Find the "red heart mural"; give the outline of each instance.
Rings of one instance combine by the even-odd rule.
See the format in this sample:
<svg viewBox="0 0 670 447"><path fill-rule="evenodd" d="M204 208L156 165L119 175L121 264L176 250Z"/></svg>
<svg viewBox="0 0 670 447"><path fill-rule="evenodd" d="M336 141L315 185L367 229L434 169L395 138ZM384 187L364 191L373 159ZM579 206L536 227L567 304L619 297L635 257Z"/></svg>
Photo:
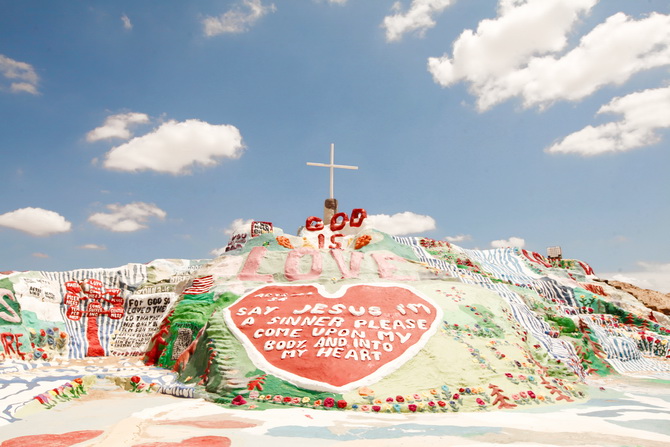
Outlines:
<svg viewBox="0 0 670 447"><path fill-rule="evenodd" d="M323 391L342 392L375 382L394 371L417 353L435 330L440 320L440 311L429 299L402 285L363 285L343 286L336 295L329 294L319 285L270 285L259 288L241 298L223 313L231 330L245 346L250 357L257 367L301 387Z"/></svg>

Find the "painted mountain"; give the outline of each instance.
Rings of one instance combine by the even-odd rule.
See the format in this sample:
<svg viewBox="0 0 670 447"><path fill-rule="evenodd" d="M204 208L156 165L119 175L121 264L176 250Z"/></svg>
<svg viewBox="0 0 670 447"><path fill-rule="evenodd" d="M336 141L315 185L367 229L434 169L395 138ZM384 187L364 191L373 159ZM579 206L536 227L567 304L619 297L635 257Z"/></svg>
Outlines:
<svg viewBox="0 0 670 447"><path fill-rule="evenodd" d="M39 367L61 359L79 359L96 356L141 357L146 365L177 371L182 385L192 395L243 408L267 408L273 406L299 406L373 412L444 412L500 409L588 400L586 381L591 375L618 375L670 380L670 318L646 307L633 296L598 279L585 261L551 258L523 249L466 250L450 243L418 237L394 237L366 226L364 210L354 210L351 217L339 212L328 226L315 217L295 236L284 234L267 223L255 222L248 232L234 235L224 253L213 260L162 260L110 269L90 269L61 272L13 272L0 275L0 359Z"/></svg>

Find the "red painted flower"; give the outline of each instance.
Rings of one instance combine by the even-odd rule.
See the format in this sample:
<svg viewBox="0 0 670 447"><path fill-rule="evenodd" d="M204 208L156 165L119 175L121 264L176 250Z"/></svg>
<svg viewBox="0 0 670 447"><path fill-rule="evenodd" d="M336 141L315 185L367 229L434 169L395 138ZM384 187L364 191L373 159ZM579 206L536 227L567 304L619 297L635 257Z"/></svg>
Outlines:
<svg viewBox="0 0 670 447"><path fill-rule="evenodd" d="M335 404L335 402L333 398L331 397L329 397L324 399L323 405L328 408L332 408Z"/></svg>
<svg viewBox="0 0 670 447"><path fill-rule="evenodd" d="M395 400L391 397L388 397L386 400L387 403L391 403Z"/></svg>
<svg viewBox="0 0 670 447"><path fill-rule="evenodd" d="M38 400L40 403L41 404L47 404L49 401L47 397L45 395L41 394L34 397L34 399Z"/></svg>
<svg viewBox="0 0 670 447"><path fill-rule="evenodd" d="M82 378L76 378L75 377L74 382L80 385L84 383L83 382Z"/></svg>
<svg viewBox="0 0 670 447"><path fill-rule="evenodd" d="M535 399L536 397L535 393L534 392L529 390L527 393L530 398Z"/></svg>
<svg viewBox="0 0 670 447"><path fill-rule="evenodd" d="M291 403L293 399L293 398L289 396L285 396L283 399L283 402L286 403Z"/></svg>
<svg viewBox="0 0 670 447"><path fill-rule="evenodd" d="M453 396L453 400L458 400L460 399L460 395L457 393L456 392Z"/></svg>
<svg viewBox="0 0 670 447"><path fill-rule="evenodd" d="M477 404L481 406L485 406L486 404L481 398L477 398L476 400Z"/></svg>
<svg viewBox="0 0 670 447"><path fill-rule="evenodd" d="M408 408L411 412L416 412L417 408L417 405L413 404L410 404L409 403Z"/></svg>
<svg viewBox="0 0 670 447"><path fill-rule="evenodd" d="M396 397L396 401L400 403L403 403L405 400L403 396L399 395L397 396Z"/></svg>
<svg viewBox="0 0 670 447"><path fill-rule="evenodd" d="M138 376L132 376L130 380L131 382L136 384L140 382L141 380L142 379Z"/></svg>
<svg viewBox="0 0 670 447"><path fill-rule="evenodd" d="M234 405L238 406L246 404L247 402L242 395L237 395L231 402L232 405Z"/></svg>
<svg viewBox="0 0 670 447"><path fill-rule="evenodd" d="M381 410L381 406L377 405L373 405L372 408L373 411L378 412Z"/></svg>
<svg viewBox="0 0 670 447"><path fill-rule="evenodd" d="M347 407L347 402L344 400L338 400L337 403L337 407L341 409L343 409Z"/></svg>
<svg viewBox="0 0 670 447"><path fill-rule="evenodd" d="M446 406L446 402L445 402L441 400L440 399L437 403L440 407L444 407Z"/></svg>

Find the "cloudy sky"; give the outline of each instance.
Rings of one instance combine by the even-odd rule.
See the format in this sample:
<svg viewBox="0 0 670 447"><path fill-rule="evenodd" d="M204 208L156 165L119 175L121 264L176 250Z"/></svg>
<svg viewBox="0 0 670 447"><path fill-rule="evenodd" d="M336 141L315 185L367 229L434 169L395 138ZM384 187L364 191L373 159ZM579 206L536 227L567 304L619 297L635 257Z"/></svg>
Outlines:
<svg viewBox="0 0 670 447"><path fill-rule="evenodd" d="M206 258L228 241L231 228L250 219L269 221L293 234L309 215L320 215L328 190L327 169L307 166L305 162L328 162L330 143L335 143L336 163L360 166L358 170L339 170L334 181L341 212L364 207L381 230L448 240L469 249L516 245L545 254L548 246L560 245L566 257L588 261L601 276L616 276L670 292L670 50L670 3L666 0L418 0L386 1L351 0L59 1L3 1L0 19L0 136L2 192L0 207L0 270L60 270L90 267L107 267L162 258Z"/></svg>

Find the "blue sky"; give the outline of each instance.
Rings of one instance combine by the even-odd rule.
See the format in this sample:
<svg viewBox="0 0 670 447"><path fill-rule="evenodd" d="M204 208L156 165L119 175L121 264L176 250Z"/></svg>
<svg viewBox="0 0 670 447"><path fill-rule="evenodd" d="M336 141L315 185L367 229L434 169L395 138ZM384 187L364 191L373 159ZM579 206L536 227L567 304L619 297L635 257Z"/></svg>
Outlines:
<svg viewBox="0 0 670 447"><path fill-rule="evenodd" d="M327 170L304 163L328 161L330 143L335 143L336 163L360 166L359 171L336 171L334 190L342 211L363 207L383 231L450 240L466 248L518 245L545 254L547 246L560 245L566 257L588 261L600 276L614 276L670 292L670 175L670 4L665 0L420 0L408 1L320 0L146 1L5 1L0 1L0 135L2 194L0 209L0 270L58 270L113 266L162 258L206 259L227 243L232 227L250 219L269 221L293 235L309 215L320 215L328 190Z"/></svg>

